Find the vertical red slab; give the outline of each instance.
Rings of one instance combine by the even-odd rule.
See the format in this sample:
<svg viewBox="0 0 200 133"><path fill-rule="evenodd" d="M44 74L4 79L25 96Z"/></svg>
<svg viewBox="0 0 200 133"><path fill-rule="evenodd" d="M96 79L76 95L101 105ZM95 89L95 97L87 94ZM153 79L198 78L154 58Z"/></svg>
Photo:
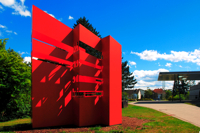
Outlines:
<svg viewBox="0 0 200 133"><path fill-rule="evenodd" d="M103 84L103 89L104 95L102 99L103 99L103 109L104 107L103 114L103 123L107 125L111 125L120 124L122 123L122 109L121 102L122 104L121 97L122 88L121 79L121 54L121 45L114 40L111 36L108 36L102 39L102 50L103 58L102 62L103 66L103 72L102 74L104 83Z"/></svg>
<svg viewBox="0 0 200 133"><path fill-rule="evenodd" d="M109 35L110 43L110 63L109 67L110 71L110 75L109 79L110 85L109 95L110 103L109 109L110 121L109 125L114 125L123 123L122 122L122 86L122 82L121 84L122 78L122 64L121 58L122 60L121 49L121 45L115 40L110 36Z"/></svg>
<svg viewBox="0 0 200 133"><path fill-rule="evenodd" d="M74 38L74 43L73 41L74 47L74 61L78 62L78 66L73 67L74 73L74 75L79 75L85 78L82 78L82 80L75 83L79 91L95 91L97 84L95 83L91 83L89 82L90 78L94 77L98 70L94 66L96 65L97 59L97 58L92 56L88 54L83 50L79 50L83 48L77 46L80 40L81 41L88 45L92 47L96 47L100 41L100 38L99 38L87 29L81 25L79 24L78 26L74 28L73 32ZM74 98L76 102L74 102L74 110L76 110L76 118L78 118L75 123L78 126L86 126L98 124L102 124L101 122L101 118L99 114L101 114L101 104L101 98L98 99L93 97L83 98L78 98L74 97ZM96 76L97 78L100 74ZM97 47L100 49L100 46ZM82 81L86 81L87 82L82 82Z"/></svg>
<svg viewBox="0 0 200 133"><path fill-rule="evenodd" d="M74 124L73 118L74 120L73 111L73 104L71 95L71 91L73 87L73 83L72 85L71 82L73 75L73 71L66 67L59 65L54 64L32 59L32 128L54 126L65 125L69 125ZM63 64L60 62L66 61L70 64L72 64L71 56L73 51L72 44L73 38L72 34L72 29L62 23L41 10L33 5L32 24L32 58L34 54L38 58L51 60ZM64 51L55 47L58 47L69 51ZM46 44L45 43L49 44L54 45L54 47ZM37 39L41 41L33 40Z"/></svg>
<svg viewBox="0 0 200 133"><path fill-rule="evenodd" d="M104 92L104 96L102 98L102 109L103 107L102 114L102 124L107 125L109 125L109 104L110 106L109 101L109 85L110 87L109 80L110 75L109 70L110 72L109 68L110 64L109 55L109 37L106 37L101 40L102 48L102 52L103 58L102 62L103 68L102 73L102 77L104 81L103 85L102 86L102 91Z"/></svg>

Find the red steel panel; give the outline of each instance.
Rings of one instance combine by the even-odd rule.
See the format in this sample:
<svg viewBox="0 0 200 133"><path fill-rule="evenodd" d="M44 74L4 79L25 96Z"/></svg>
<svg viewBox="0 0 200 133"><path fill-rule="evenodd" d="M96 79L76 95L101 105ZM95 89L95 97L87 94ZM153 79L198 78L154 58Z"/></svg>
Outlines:
<svg viewBox="0 0 200 133"><path fill-rule="evenodd" d="M66 66L70 68L71 68L73 63L72 62L57 58L58 57L55 57L47 55L37 52L32 51L32 56L40 59L51 61L56 62L60 64L68 65L70 66Z"/></svg>
<svg viewBox="0 0 200 133"><path fill-rule="evenodd" d="M66 42L71 42L72 44L71 36L68 41L68 35L70 35L72 30L72 29L67 26L61 22L51 16L45 12L33 5L32 12L32 30L35 31L40 32L38 33L44 34L44 35L54 39L55 40L66 43ZM70 45L68 43L66 44Z"/></svg>
<svg viewBox="0 0 200 133"><path fill-rule="evenodd" d="M33 69L35 69L32 73L32 124L33 128L40 127L54 126L65 125L73 124L73 121L68 121L74 119L73 115L71 115L73 112L73 104L71 96L72 84L67 84L67 81L70 81L72 78L72 71L71 71L65 67L58 65L53 64L44 62L37 60L32 59L32 66L36 66L38 67Z"/></svg>
<svg viewBox="0 0 200 133"><path fill-rule="evenodd" d="M53 38L49 37L34 30L32 32L32 38L34 38L47 43L62 49L67 51L68 52L72 54L73 52L72 42L67 43L67 46L65 43L58 41ZM72 39L73 36L68 40L72 41L73 37Z"/></svg>
<svg viewBox="0 0 200 133"><path fill-rule="evenodd" d="M66 58L72 55L72 52L70 53L66 51L60 49L46 44L41 42L34 39L32 39L32 45L33 43L32 47L32 51L35 52L41 53L49 56L53 56L64 60L64 61L68 61L69 58ZM72 62L68 62L71 64L72 66ZM38 58L40 58L39 56Z"/></svg>
<svg viewBox="0 0 200 133"><path fill-rule="evenodd" d="M122 124L122 109L121 102L122 104L121 97L122 88L121 79L121 73L122 75L121 68L121 45L114 40L111 36L109 36L102 39L102 50L103 58L102 62L103 66L103 71L102 76L104 81L103 88L104 93L103 102L104 102L103 105L105 109L103 115L104 113L104 123L108 125Z"/></svg>
<svg viewBox="0 0 200 133"><path fill-rule="evenodd" d="M110 41L109 42L109 37L106 37L101 40L102 46L102 53L103 57L102 62L103 68L102 73L102 77L104 81L104 84L102 86L102 91L104 92L104 96L102 98L102 107L103 109L101 113L102 115L102 123L106 125L110 125L109 118L110 114L109 109L110 104L109 99L110 101L109 97L110 93L109 95L110 83L109 84L110 75L110 61L109 56L110 52L109 54L110 49L109 45Z"/></svg>
<svg viewBox="0 0 200 133"><path fill-rule="evenodd" d="M99 43L101 39L93 33L86 28L80 24L78 25L73 29L78 30L77 34L76 35L80 37L78 37L79 41L80 41L92 47L93 48L97 49L97 50L101 51L101 47Z"/></svg>
<svg viewBox="0 0 200 133"><path fill-rule="evenodd" d="M121 57L122 59L121 50L121 45L115 40L110 36L109 35L110 43L110 47L109 51L110 55L110 66L109 64L110 74L109 80L110 86L109 92L110 106L109 105L110 124L108 125L114 125L123 123L122 122L122 86L122 82L121 84L122 78L122 64Z"/></svg>

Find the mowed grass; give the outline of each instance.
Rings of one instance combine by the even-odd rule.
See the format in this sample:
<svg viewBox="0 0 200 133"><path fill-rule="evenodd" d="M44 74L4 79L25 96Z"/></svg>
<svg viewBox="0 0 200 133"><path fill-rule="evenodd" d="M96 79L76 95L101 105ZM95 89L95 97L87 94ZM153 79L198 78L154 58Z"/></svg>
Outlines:
<svg viewBox="0 0 200 133"><path fill-rule="evenodd" d="M24 129L22 130L26 129L30 129L31 127L31 118L24 118L22 119L17 119L5 122L0 122L0 131L6 131L18 129Z"/></svg>
<svg viewBox="0 0 200 133"><path fill-rule="evenodd" d="M122 109L122 116L134 117L135 118L142 119L146 119L150 121L148 122L143 124L143 126L141 129L135 128L137 129L126 128L128 129L117 131L120 132L126 132L141 133L139 132L146 133L198 133L200 130L200 128L191 124L187 122L182 121L178 119L155 110L143 107L131 105L128 105L128 107ZM15 131L15 129L19 129L27 130L25 129L31 130L31 118L24 118L26 119L11 120L13 121L4 122L0 122L0 131L9 131ZM96 133L101 132L101 133L104 131L100 131L101 127L91 127L89 132L91 131L95 131ZM113 132L118 132L116 131L109 131L110 133ZM123 128L119 125L120 128L123 129Z"/></svg>
<svg viewBox="0 0 200 133"><path fill-rule="evenodd" d="M148 122L143 124L142 131L141 129L139 130L137 129L131 132L142 132L147 133L145 132L162 133L164 132L168 133L170 132L175 133L179 132L180 133L196 133L200 131L200 128L189 123L178 119L168 115L152 109L138 106L130 105L128 107L123 109L122 111L122 115L125 116L132 117L140 119L146 119L150 121Z"/></svg>

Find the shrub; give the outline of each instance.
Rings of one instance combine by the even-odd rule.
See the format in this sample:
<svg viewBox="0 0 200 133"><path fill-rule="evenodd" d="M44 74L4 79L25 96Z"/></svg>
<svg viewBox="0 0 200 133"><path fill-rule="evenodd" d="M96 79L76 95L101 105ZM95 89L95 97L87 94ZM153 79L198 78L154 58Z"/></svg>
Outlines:
<svg viewBox="0 0 200 133"><path fill-rule="evenodd" d="M128 93L126 92L122 92L122 100L128 100Z"/></svg>
<svg viewBox="0 0 200 133"><path fill-rule="evenodd" d="M180 98L179 99L179 95L175 95L173 98L173 100L180 100L181 97L181 100L185 100L187 96L184 96L184 94L180 94ZM172 100L172 96L171 95L168 99L168 100Z"/></svg>

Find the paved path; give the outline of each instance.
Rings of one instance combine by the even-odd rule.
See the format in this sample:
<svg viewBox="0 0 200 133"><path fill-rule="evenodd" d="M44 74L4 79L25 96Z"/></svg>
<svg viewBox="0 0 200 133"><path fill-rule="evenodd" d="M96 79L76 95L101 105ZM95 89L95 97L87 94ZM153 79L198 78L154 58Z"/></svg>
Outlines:
<svg viewBox="0 0 200 133"><path fill-rule="evenodd" d="M139 101L141 102L136 102L130 103L128 104L133 104L133 105L146 107L154 109L167 114L172 115L172 116L182 120L190 123L199 127L200 127L200 107L195 106L186 104L184 103L173 102L163 101L158 101L160 102L154 101Z"/></svg>

